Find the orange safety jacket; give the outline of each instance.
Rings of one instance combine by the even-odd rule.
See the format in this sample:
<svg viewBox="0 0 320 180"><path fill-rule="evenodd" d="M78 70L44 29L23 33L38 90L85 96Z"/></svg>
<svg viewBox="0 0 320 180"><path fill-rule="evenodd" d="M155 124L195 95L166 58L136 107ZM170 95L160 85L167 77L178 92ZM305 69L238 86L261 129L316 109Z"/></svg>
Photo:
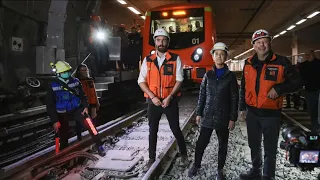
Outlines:
<svg viewBox="0 0 320 180"><path fill-rule="evenodd" d="M258 84L260 82L258 91L256 94L257 72L253 66L251 61L253 56L249 57L244 67L245 89L245 101L247 105L258 108L271 109L277 110L282 108L283 100L283 95L274 100L267 97L268 92L272 89L274 85L284 82L284 66L276 63L271 63L276 59L276 55L274 53L270 61L271 62L263 65L260 77Z"/></svg>
<svg viewBox="0 0 320 180"><path fill-rule="evenodd" d="M94 37L94 32L96 28L93 27L93 25L90 25L90 33L89 31L90 34L89 39L89 43L92 44L93 44L93 40L94 38L93 35Z"/></svg>
<svg viewBox="0 0 320 180"><path fill-rule="evenodd" d="M88 104L94 105L98 104L98 100L95 88L94 81L90 78L88 79L80 80L84 91L86 96L87 96Z"/></svg>
<svg viewBox="0 0 320 180"><path fill-rule="evenodd" d="M147 83L149 88L155 96L161 99L163 99L169 96L172 91L174 86L175 86L176 80L176 75L177 59L178 55L173 53L167 52L165 56L165 59L161 67L158 67L157 57L155 53L146 57L147 71L146 83ZM144 93L144 97L149 98L148 94ZM178 93L177 96L180 96L180 93Z"/></svg>

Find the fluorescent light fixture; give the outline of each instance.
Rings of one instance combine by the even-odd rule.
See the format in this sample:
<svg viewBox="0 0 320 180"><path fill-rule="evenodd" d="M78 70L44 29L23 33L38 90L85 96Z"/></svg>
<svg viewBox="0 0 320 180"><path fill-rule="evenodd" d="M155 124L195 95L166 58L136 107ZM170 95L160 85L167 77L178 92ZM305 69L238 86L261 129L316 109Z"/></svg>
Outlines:
<svg viewBox="0 0 320 180"><path fill-rule="evenodd" d="M123 0L117 0L119 3L125 5L123 4L128 4Z"/></svg>
<svg viewBox="0 0 320 180"><path fill-rule="evenodd" d="M145 20L147 18L144 16L140 16L141 18Z"/></svg>
<svg viewBox="0 0 320 180"><path fill-rule="evenodd" d="M295 25L291 25L291 26L286 29L289 30L290 30L296 27Z"/></svg>
<svg viewBox="0 0 320 180"><path fill-rule="evenodd" d="M308 16L307 18L311 18L319 14L320 12L320 11L317 11L313 13Z"/></svg>
<svg viewBox="0 0 320 180"><path fill-rule="evenodd" d="M274 36L273 39L274 39L280 36L280 34L278 34Z"/></svg>
<svg viewBox="0 0 320 180"><path fill-rule="evenodd" d="M129 9L136 14L142 14L140 12L133 7L128 7L128 9Z"/></svg>
<svg viewBox="0 0 320 180"><path fill-rule="evenodd" d="M285 34L287 31L283 31L279 34L281 35Z"/></svg>
<svg viewBox="0 0 320 180"><path fill-rule="evenodd" d="M307 20L308 19L302 19L296 23L297 25L301 24Z"/></svg>
<svg viewBox="0 0 320 180"><path fill-rule="evenodd" d="M237 58L255 49L253 48L250 49L234 57L235 58Z"/></svg>

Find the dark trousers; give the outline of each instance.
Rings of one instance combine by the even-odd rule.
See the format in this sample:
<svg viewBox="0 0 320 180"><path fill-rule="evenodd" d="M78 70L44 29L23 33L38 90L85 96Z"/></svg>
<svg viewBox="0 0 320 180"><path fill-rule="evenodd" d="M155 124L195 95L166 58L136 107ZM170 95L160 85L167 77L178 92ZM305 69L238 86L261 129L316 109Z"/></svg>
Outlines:
<svg viewBox="0 0 320 180"><path fill-rule="evenodd" d="M148 104L148 109L149 131L149 158L155 161L156 153L157 135L159 126L159 122L162 114L165 114L168 120L170 128L173 134L177 141L181 154L186 155L187 155L187 152L185 143L183 135L179 125L179 111L178 102L175 98L168 107L164 108L160 106L156 106L153 104Z"/></svg>
<svg viewBox="0 0 320 180"><path fill-rule="evenodd" d="M103 73L106 71L107 67L106 68L108 61L109 63L109 51L106 45L102 44L94 44L89 47L89 51L91 52L94 57L94 61L92 62L91 63L91 73L96 77L99 73Z"/></svg>
<svg viewBox="0 0 320 180"><path fill-rule="evenodd" d="M312 132L317 132L317 131L320 127L318 121L318 107L319 91L314 91L310 92L305 92L305 95L307 106L308 111L311 118L312 129Z"/></svg>
<svg viewBox="0 0 320 180"><path fill-rule="evenodd" d="M214 129L203 127L201 127L200 131L200 135L196 143L195 156L195 167L200 168L203 155L205 149L209 143L210 139L211 136ZM225 164L227 153L228 144L229 132L228 127L224 128L215 129L215 131L218 137L219 146L218 157L218 170L222 170Z"/></svg>
<svg viewBox="0 0 320 180"><path fill-rule="evenodd" d="M59 133L60 143L60 151L68 146L69 132L70 128L69 125L69 121L73 120L76 121L76 125L77 124L81 123L82 127L86 127L88 130L93 139L98 146L102 145L102 143L98 134L95 135L93 131L98 131L94 128L96 127L92 127L95 129L90 128L88 124L85 120L85 117L81 114L83 109L79 108L71 112L62 114L59 114L59 121L61 125L61 126L58 133Z"/></svg>
<svg viewBox="0 0 320 180"><path fill-rule="evenodd" d="M280 127L280 123L281 117L261 117L257 116L248 110L246 120L247 126L248 140L249 146L251 150L251 157L253 169L257 170L261 170L262 162L262 153L261 148L262 134L264 138L263 145L264 143L264 150L265 154L264 159L263 175L269 177L274 178L275 176L276 161L277 147Z"/></svg>

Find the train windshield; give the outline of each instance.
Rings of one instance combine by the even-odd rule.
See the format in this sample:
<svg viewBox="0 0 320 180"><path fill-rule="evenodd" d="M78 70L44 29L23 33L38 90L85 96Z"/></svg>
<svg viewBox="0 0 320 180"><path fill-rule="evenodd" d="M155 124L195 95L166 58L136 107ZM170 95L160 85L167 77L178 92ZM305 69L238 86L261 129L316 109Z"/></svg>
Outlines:
<svg viewBox="0 0 320 180"><path fill-rule="evenodd" d="M204 32L205 28L204 19L204 8L198 8L196 9L177 10L167 11L157 11L151 12L151 23L150 32L149 45L154 46L153 33L159 28L163 28L170 33L170 42L169 49L182 49L191 47L199 44L204 42Z"/></svg>

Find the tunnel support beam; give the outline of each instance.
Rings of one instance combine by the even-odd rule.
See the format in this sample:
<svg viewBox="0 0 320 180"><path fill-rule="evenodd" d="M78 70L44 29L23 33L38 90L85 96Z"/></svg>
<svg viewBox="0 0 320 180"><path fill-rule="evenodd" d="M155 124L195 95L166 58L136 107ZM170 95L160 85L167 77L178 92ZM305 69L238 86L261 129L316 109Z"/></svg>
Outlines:
<svg viewBox="0 0 320 180"><path fill-rule="evenodd" d="M47 46L54 47L52 48L64 49L64 26L67 13L66 12L68 1L69 0L61 0L57 1L51 1L49 12L48 20L47 37Z"/></svg>
<svg viewBox="0 0 320 180"><path fill-rule="evenodd" d="M52 68L48 65L52 62L55 62L60 60L63 61L65 60L64 39L64 27L67 14L66 9L67 11L68 0L61 0L57 1L55 0L51 0L50 6L48 14L48 18L47 37L45 42L45 46L36 46L36 74L40 75L45 74L52 74Z"/></svg>
<svg viewBox="0 0 320 180"><path fill-rule="evenodd" d="M298 37L296 32L293 32L292 35L292 46L291 44L292 50L292 56L291 63L293 64L297 64L298 54Z"/></svg>

